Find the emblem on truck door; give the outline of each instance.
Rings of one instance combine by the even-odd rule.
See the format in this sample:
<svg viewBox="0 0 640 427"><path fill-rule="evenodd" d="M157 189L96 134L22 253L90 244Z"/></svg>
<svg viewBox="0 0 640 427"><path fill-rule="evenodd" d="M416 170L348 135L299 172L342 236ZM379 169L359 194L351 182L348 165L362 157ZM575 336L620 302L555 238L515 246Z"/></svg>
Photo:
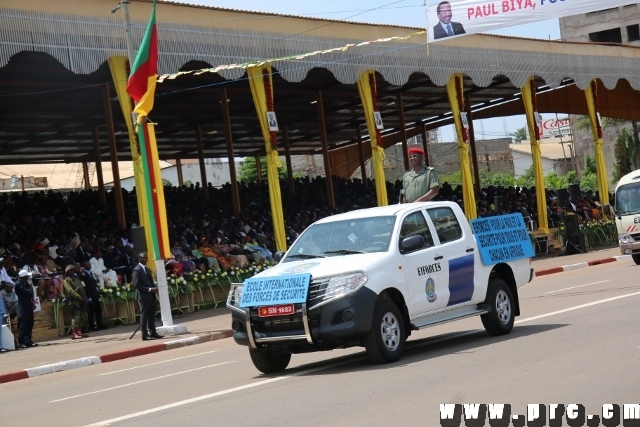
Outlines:
<svg viewBox="0 0 640 427"><path fill-rule="evenodd" d="M425 287L426 297L427 295L427 300L431 303L435 302L437 298L437 296L435 292L435 284L434 280L430 277L429 277L426 283Z"/></svg>

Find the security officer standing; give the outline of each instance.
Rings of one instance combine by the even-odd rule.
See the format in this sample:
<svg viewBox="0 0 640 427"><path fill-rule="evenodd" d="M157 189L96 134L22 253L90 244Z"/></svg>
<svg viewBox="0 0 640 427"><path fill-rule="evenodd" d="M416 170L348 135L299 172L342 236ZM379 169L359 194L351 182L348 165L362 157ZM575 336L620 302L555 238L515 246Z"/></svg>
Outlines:
<svg viewBox="0 0 640 427"><path fill-rule="evenodd" d="M103 323L100 302L99 300L100 296L100 291L99 286L90 269L91 268L90 261L86 260L81 267L79 277L84 282L84 286L87 302L88 326L94 331L105 329Z"/></svg>
<svg viewBox="0 0 640 427"><path fill-rule="evenodd" d="M411 169L404 174L403 179L402 203L422 202L430 200L439 194L439 183L437 175L432 167L426 167L423 163L424 155L424 151L417 147L411 147L408 151Z"/></svg>
<svg viewBox="0 0 640 427"><path fill-rule="evenodd" d="M90 336L82 332L82 328L87 326L87 299L84 287L82 282L76 275L76 270L74 264L68 264L65 269L64 289L71 312L72 319L71 330L71 338L75 340Z"/></svg>
<svg viewBox="0 0 640 427"><path fill-rule="evenodd" d="M139 253L139 263L132 271L133 283L136 289L136 296L140 306L140 328L142 335L142 340L151 340L164 338L156 332L155 322L156 304L156 296L158 289L152 278L152 274L149 268L146 266L148 258L146 252Z"/></svg>
<svg viewBox="0 0 640 427"><path fill-rule="evenodd" d="M19 277L15 284L15 291L18 298L19 333L18 343L20 348L25 348L37 346L32 340L32 331L34 324L34 316L33 312L35 308L35 300L33 288L31 281L31 273L25 270L21 270L18 275Z"/></svg>

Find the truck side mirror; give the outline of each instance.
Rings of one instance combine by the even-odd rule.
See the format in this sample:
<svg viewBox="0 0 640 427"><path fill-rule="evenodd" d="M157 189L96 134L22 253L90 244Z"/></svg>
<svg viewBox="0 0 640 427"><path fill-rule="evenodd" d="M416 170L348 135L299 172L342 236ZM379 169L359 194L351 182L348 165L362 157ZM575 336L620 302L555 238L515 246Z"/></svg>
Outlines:
<svg viewBox="0 0 640 427"><path fill-rule="evenodd" d="M422 236L418 235L415 235L404 238L401 243L401 253L406 253L421 249L425 246L425 242Z"/></svg>
<svg viewBox="0 0 640 427"><path fill-rule="evenodd" d="M277 251L273 256L273 260L277 263L279 263L282 259L285 253L284 251Z"/></svg>

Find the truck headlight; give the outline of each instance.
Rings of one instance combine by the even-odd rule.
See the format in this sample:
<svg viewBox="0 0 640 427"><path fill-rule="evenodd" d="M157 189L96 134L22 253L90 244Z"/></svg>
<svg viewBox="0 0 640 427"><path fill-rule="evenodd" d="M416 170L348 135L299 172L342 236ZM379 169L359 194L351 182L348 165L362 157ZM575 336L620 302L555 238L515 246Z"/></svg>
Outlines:
<svg viewBox="0 0 640 427"><path fill-rule="evenodd" d="M237 306L240 304L242 295L243 288L243 284L232 284L228 296L227 302L227 306Z"/></svg>
<svg viewBox="0 0 640 427"><path fill-rule="evenodd" d="M619 243L622 244L626 244L635 243L635 239L629 234L621 234L619 237Z"/></svg>
<svg viewBox="0 0 640 427"><path fill-rule="evenodd" d="M328 282L325 290L323 300L327 300L355 292L363 286L368 280L366 273L362 272L355 272L349 274L333 277Z"/></svg>

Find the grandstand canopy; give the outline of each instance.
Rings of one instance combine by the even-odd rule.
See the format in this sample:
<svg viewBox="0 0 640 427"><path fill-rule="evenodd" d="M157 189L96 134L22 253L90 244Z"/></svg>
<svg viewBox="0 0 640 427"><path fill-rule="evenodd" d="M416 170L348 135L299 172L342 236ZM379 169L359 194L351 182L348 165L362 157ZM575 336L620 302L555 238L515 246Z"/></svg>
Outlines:
<svg viewBox="0 0 640 427"><path fill-rule="evenodd" d="M398 107L401 100L409 137L421 133L422 123L429 129L450 123L450 108L444 85L453 72L465 73L465 91L470 97L476 119L524 113L518 89L533 74L541 90L555 89L539 96L539 112L587 113L582 91L593 77L602 79L601 115L640 120L640 75L640 49L630 46L612 46L523 39L484 35L467 36L427 46L420 29L340 22L159 2L160 73L172 73L320 51L370 41L364 45L310 56L273 62L275 107L280 127L279 144L284 144L285 128L292 154L321 154L318 103L321 95L333 173L346 176L359 166L356 148L358 126L367 140L365 121L355 81L365 69L377 70L378 100L385 126L385 146L400 141ZM95 140L100 144L100 157L104 162L110 158L105 108L112 109L118 160L131 160L128 137L106 58L127 53L121 14L109 14L113 0L60 0L52 3L32 0L6 0L0 10L0 28L8 29L0 46L0 164L12 164L95 161ZM264 145L244 68L235 67L215 72L185 74L157 85L155 106L149 118L157 123L156 134L161 159L198 158L197 135L201 134L204 158L227 157L227 151L221 105L222 89L227 93L235 156L264 155ZM135 44L140 42L150 11L150 1L140 0L130 4ZM411 36L404 39L382 42L383 38ZM105 87L111 96L105 106Z"/></svg>

